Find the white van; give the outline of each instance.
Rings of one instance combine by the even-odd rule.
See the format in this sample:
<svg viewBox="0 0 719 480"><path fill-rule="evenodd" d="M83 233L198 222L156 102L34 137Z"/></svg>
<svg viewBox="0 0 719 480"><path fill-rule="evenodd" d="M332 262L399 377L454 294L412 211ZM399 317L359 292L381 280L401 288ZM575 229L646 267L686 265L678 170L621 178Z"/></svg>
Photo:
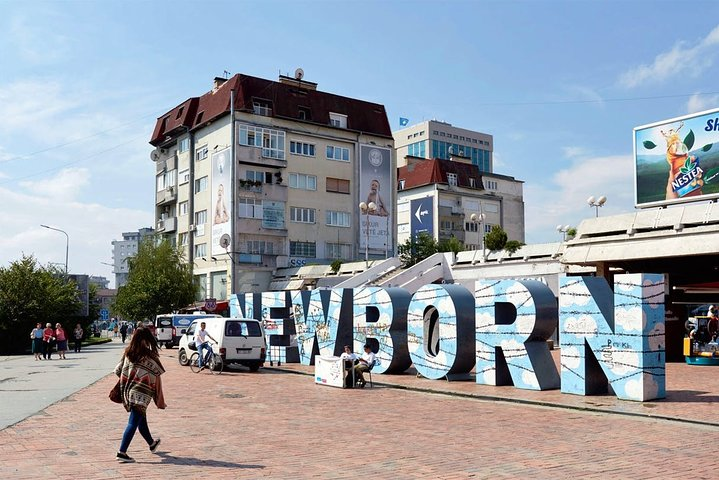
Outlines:
<svg viewBox="0 0 719 480"><path fill-rule="evenodd" d="M155 336L159 346L163 345L169 349L179 344L180 339L194 320L198 318L220 317L220 315L211 314L207 314L203 312L196 312L191 314L165 314L157 315L155 321Z"/></svg>
<svg viewBox="0 0 719 480"><path fill-rule="evenodd" d="M189 359L196 349L190 349L189 344L194 342L194 335L201 322L206 322L206 329L210 336L217 341L217 345L212 345L213 351L220 354L225 365L232 364L239 364L249 367L250 371L255 372L263 365L266 357L266 347L264 330L259 320L243 318L232 318L203 316L195 318L185 333L180 339L179 343L178 362L185 367L189 364Z"/></svg>

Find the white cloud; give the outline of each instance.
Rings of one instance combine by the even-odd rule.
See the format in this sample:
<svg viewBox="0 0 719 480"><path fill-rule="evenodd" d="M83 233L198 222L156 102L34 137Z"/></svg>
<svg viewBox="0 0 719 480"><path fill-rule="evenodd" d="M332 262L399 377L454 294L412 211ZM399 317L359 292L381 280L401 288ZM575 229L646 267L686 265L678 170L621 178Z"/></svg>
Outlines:
<svg viewBox="0 0 719 480"><path fill-rule="evenodd" d="M670 50L658 54L651 63L643 64L633 68L620 75L619 84L627 88L634 88L642 85L647 82L659 82L676 77L689 75L697 78L701 73L713 63L716 50L714 47L719 43L719 26L716 26L707 36L695 43L684 41L677 42ZM687 65L691 68L683 68Z"/></svg>
<svg viewBox="0 0 719 480"><path fill-rule="evenodd" d="M42 228L41 224L51 225L67 232L69 237L69 269L73 273L101 274L112 279L111 267L100 264L111 260L112 248L111 241L120 237L121 232L137 230L140 226L152 226L152 213L125 208L112 208L97 204L23 193L11 188L0 187L0 196L3 200L3 234L0 238L0 265L6 265L18 259L24 254L33 254L41 264L54 263L65 263L65 237L61 233Z"/></svg>
<svg viewBox="0 0 719 480"><path fill-rule="evenodd" d="M53 177L35 181L26 181L20 182L20 185L30 192L37 195L53 199L63 199L67 200L77 198L82 187L88 184L90 177L90 172L85 168L69 168L62 170Z"/></svg>
<svg viewBox="0 0 719 480"><path fill-rule="evenodd" d="M609 215L632 211L634 207L634 187L632 181L633 161L631 155L613 155L615 156L589 157L577 159L568 167L557 172L547 181L527 183L524 190L527 243L555 242L562 240L554 228L559 224L577 227L582 219L594 216L594 210L587 205L587 197L604 195L608 198L607 202L601 209L600 215Z"/></svg>
<svg viewBox="0 0 719 480"><path fill-rule="evenodd" d="M710 109L719 106L719 95L705 95L693 94L689 99L687 103L687 113L694 113Z"/></svg>
<svg viewBox="0 0 719 480"><path fill-rule="evenodd" d="M561 148L564 156L571 159L578 157L585 156L587 152L586 148L578 146L566 146Z"/></svg>

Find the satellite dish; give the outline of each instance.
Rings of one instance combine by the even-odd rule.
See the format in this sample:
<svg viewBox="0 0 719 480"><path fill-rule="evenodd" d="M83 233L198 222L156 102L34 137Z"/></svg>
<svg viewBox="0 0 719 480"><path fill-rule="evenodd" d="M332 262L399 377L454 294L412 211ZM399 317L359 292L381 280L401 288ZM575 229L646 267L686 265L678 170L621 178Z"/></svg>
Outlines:
<svg viewBox="0 0 719 480"><path fill-rule="evenodd" d="M304 77L304 72L302 68L297 68L295 71L295 79L300 80Z"/></svg>
<svg viewBox="0 0 719 480"><path fill-rule="evenodd" d="M219 244L222 248L226 249L230 246L231 239L230 235L226 234L223 234L219 240Z"/></svg>
<svg viewBox="0 0 719 480"><path fill-rule="evenodd" d="M150 154L150 158L153 162L157 162L160 158L160 153L158 149L154 149Z"/></svg>

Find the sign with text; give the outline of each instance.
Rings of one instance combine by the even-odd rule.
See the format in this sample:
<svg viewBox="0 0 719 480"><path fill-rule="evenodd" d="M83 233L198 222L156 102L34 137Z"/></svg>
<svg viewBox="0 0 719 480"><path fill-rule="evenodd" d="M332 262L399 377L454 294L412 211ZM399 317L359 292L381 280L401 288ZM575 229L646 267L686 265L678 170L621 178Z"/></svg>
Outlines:
<svg viewBox="0 0 719 480"><path fill-rule="evenodd" d="M412 199L410 203L410 221L411 237L415 240L420 233L425 233L432 237L434 236L434 197L424 197L426 198Z"/></svg>
<svg viewBox="0 0 719 480"><path fill-rule="evenodd" d="M642 208L675 203L703 200L719 197L719 109L716 109L634 128L635 198L635 206Z"/></svg>
<svg viewBox="0 0 719 480"><path fill-rule="evenodd" d="M391 217L393 210L393 186L392 175L393 165L391 149L379 147L374 145L360 145L360 174L359 201L364 202L368 205L372 203L377 207L373 210L369 211L367 215L360 211L359 248L364 249L368 240L370 249L392 250L393 236L390 231L390 226L394 224Z"/></svg>

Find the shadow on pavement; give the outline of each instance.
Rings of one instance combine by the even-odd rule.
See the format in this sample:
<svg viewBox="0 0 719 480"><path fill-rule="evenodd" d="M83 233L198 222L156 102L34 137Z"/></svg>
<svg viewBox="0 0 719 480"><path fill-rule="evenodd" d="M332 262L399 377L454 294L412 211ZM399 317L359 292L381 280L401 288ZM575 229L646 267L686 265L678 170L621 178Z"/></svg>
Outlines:
<svg viewBox="0 0 719 480"><path fill-rule="evenodd" d="M695 402L700 403L719 402L719 395L711 394L713 393L708 391L686 390L667 390L667 398L662 400L662 402L675 403L688 403Z"/></svg>
<svg viewBox="0 0 719 480"><path fill-rule="evenodd" d="M208 460L200 459L192 457L177 457L161 452L157 454L161 459L161 463L167 464L184 465L200 465L210 467L241 469L264 469L265 465L249 464L243 464L210 459Z"/></svg>

